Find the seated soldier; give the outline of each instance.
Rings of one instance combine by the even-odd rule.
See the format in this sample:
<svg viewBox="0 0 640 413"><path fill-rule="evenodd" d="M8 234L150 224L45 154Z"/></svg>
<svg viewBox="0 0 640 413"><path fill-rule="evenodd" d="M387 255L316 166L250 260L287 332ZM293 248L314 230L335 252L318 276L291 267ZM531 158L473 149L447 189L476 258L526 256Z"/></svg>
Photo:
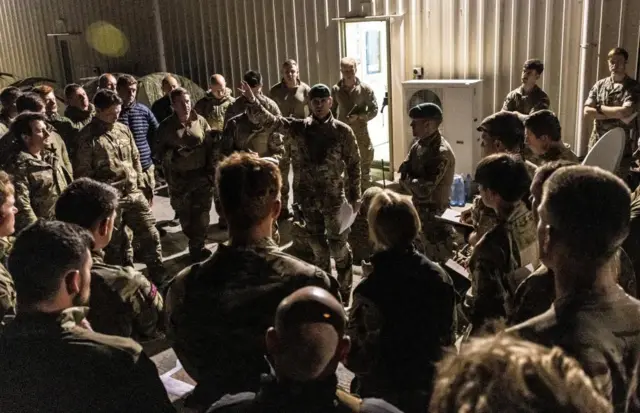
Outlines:
<svg viewBox="0 0 640 413"><path fill-rule="evenodd" d="M516 290L513 316L509 319L509 324L515 324L523 322L545 312L555 300L554 279L553 272L542 263L538 268L521 283ZM557 161L547 163L538 168L531 185L531 197L532 211L535 221L539 221L537 210L541 203L544 184L552 174L561 168L575 164L568 161ZM619 275L618 282L628 294L635 297L637 292L636 274L631 261L622 248L620 252Z"/></svg>
<svg viewBox="0 0 640 413"><path fill-rule="evenodd" d="M611 404L596 391L592 382L575 360L569 357L558 347L550 349L506 335L499 335L490 337L474 338L468 343L463 345L459 354L453 354L439 364L434 393L430 405L430 413L538 413L561 412L584 413L613 413Z"/></svg>
<svg viewBox="0 0 640 413"><path fill-rule="evenodd" d="M506 153L511 155L519 159L523 159L521 154L524 143L524 129L521 119L516 113L508 112L498 112L484 119L478 129L482 133L481 142L481 150L483 158L493 154ZM475 245L483 235L496 225L497 218L492 208L488 207L482 203L481 196L474 199L472 208L462 213L461 221L474 225L475 231L470 235L469 242L471 245ZM531 179L535 171L535 166L527 162L526 166Z"/></svg>
<svg viewBox="0 0 640 413"><path fill-rule="evenodd" d="M509 317L512 311L514 294L518 284L525 277L520 275L526 265L538 266L538 247L536 241L535 221L531 212L526 207L522 199L530 184L530 179L523 161L507 154L494 154L483 159L477 166L475 180L478 184L483 203L495 211L498 222L476 245L469 261L469 271L472 283L471 296L468 301L470 321L476 331L486 322L492 319Z"/></svg>
<svg viewBox="0 0 640 413"><path fill-rule="evenodd" d="M5 266L7 256L11 247L13 240L9 237L14 233L15 227L15 216L17 212L15 205L14 188L8 174L0 170L0 330L10 318L16 315L16 295L14 282L11 275Z"/></svg>
<svg viewBox="0 0 640 413"><path fill-rule="evenodd" d="M243 412L264 412L269 411L318 413L323 412L399 413L398 409L379 399L359 399L337 388L336 370L340 361L346 357L350 346L349 338L345 333L346 316L343 308L339 302L325 290L315 287L304 287L284 299L277 308L273 325L266 333L267 356L273 370L272 375L266 377L257 393L246 393L225 396L209 409L208 413Z"/></svg>
<svg viewBox="0 0 640 413"><path fill-rule="evenodd" d="M17 316L4 330L0 338L0 410L4 413L44 412L53 413L109 413L114 412L167 413L175 411L159 378L157 368L136 342L127 338L99 334L92 331L84 316L89 303L93 240L89 232L75 225L56 221L39 220L22 232L16 241L8 260L8 267L14 277L17 294Z"/></svg>
<svg viewBox="0 0 640 413"><path fill-rule="evenodd" d="M156 287L134 268L105 264L102 250L111 241L119 198L118 193L112 186L86 178L80 178L69 185L59 198L55 207L56 219L78 225L90 231L94 239L94 247L91 252L93 263L91 270L91 289L90 310L87 317L95 332L133 338L140 343L159 337L158 324L163 318L163 301Z"/></svg>
<svg viewBox="0 0 640 413"><path fill-rule="evenodd" d="M289 294L301 287L312 285L328 289L338 296L337 281L318 268L281 252L271 237L273 224L280 212L281 177L277 165L254 154L235 153L221 162L217 170L216 182L223 210L228 221L230 238L229 245L219 244L212 257L187 269L178 275L167 296L168 328L175 352L187 372L198 384L189 402L190 406L207 406L225 394L258 390L260 373L267 373L270 369L263 356L266 350L263 338L264 332L270 325L278 303Z"/></svg>
<svg viewBox="0 0 640 413"><path fill-rule="evenodd" d="M562 140L561 133L561 125L556 115L549 110L541 110L525 118L524 123L526 143L536 157L539 165L558 160L564 160L576 163L578 162L578 158Z"/></svg>
<svg viewBox="0 0 640 413"><path fill-rule="evenodd" d="M630 193L624 182L614 175L599 168L575 165L559 169L544 183L542 199L539 208L538 239L541 261L554 272L555 302L546 312L510 329L527 339L546 346L558 346L577 359L602 393L612 401L616 412L622 412L633 371L640 355L640 302L626 294L616 282L618 275L618 251L629 231L630 209Z"/></svg>
<svg viewBox="0 0 640 413"><path fill-rule="evenodd" d="M352 340L352 347L346 360L346 367L356 374L357 384L354 392L363 397L378 397L392 403L406 413L427 412L434 372L433 365L443 357L444 348L454 344L456 324L454 316L456 301L452 280L443 269L415 249L413 243L421 227L417 211L409 198L388 190L382 190L372 201L368 213L370 232L376 252L371 258L372 273L355 288L354 302L349 315L348 333Z"/></svg>

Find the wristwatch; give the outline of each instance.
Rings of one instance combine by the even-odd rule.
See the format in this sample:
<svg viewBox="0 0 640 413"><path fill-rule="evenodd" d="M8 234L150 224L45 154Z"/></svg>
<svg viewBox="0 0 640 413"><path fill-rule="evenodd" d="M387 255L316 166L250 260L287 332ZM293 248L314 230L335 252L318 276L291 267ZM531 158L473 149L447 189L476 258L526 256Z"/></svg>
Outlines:
<svg viewBox="0 0 640 413"><path fill-rule="evenodd" d="M597 113L601 114L605 114L602 111L601 106L603 106L599 103L597 103L595 108Z"/></svg>

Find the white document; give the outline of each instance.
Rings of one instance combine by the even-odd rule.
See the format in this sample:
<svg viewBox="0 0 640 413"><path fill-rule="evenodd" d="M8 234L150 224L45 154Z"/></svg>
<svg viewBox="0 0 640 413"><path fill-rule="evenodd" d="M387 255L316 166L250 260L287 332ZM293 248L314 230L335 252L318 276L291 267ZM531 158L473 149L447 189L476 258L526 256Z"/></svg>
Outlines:
<svg viewBox="0 0 640 413"><path fill-rule="evenodd" d="M357 211L353 211L353 209L349 203L345 199L345 202L341 206L339 211L340 233L341 234L349 228L350 228L354 221L357 215Z"/></svg>
<svg viewBox="0 0 640 413"><path fill-rule="evenodd" d="M445 264L445 266L450 268L458 273L468 279L470 279L470 275L468 271L462 266L450 258Z"/></svg>
<svg viewBox="0 0 640 413"><path fill-rule="evenodd" d="M176 373L183 368L178 360L175 367L167 372L160 376L160 378L168 394L170 394L179 398L182 397L194 389L194 386L188 383L175 379L171 376Z"/></svg>
<svg viewBox="0 0 640 413"><path fill-rule="evenodd" d="M447 208L441 216L441 218L446 219L452 221L460 222L461 211L460 213L459 211L449 208Z"/></svg>

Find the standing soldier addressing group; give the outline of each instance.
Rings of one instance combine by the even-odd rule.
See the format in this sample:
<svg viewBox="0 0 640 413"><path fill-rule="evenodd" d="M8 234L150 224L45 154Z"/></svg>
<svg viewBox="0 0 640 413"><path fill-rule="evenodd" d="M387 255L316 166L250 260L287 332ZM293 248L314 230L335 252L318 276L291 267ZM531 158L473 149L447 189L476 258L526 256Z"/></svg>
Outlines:
<svg viewBox="0 0 640 413"><path fill-rule="evenodd" d="M590 91L584 107L584 115L587 120L593 119L593 128L589 142L590 150L606 132L619 127L625 131L626 143L620 165L616 174L625 180L634 161L634 152L637 148L638 130L637 107L640 100L640 84L626 74L626 66L629 56L627 50L617 47L608 52L608 62L611 75L596 82Z"/></svg>
<svg viewBox="0 0 640 413"><path fill-rule="evenodd" d="M206 232L209 224L213 193L215 169L222 156L217 146L219 134L213 135L205 118L191 110L191 101L189 93L184 88L176 88L170 94L174 113L162 122L158 131L158 148L157 157L161 160L169 188L171 205L179 218L182 230L189 240L189 251L192 260L197 262L205 259L212 254L205 247Z"/></svg>
<svg viewBox="0 0 640 413"><path fill-rule="evenodd" d="M283 116L301 119L305 118L307 114L308 95L310 88L306 83L300 81L298 66L295 60L289 59L284 62L282 66L283 77L281 82L273 86L270 90L269 95L278 105ZM283 181L282 194L282 210L280 219L284 219L289 218L292 214L288 206L290 189L289 182L289 174L291 163L291 158L290 137L284 136L284 153L280 160L279 166L282 176ZM297 173L294 164L294 187Z"/></svg>
<svg viewBox="0 0 640 413"><path fill-rule="evenodd" d="M149 205L141 189L145 184L139 154L131 130L117 121L122 101L113 91L101 90L95 95L94 102L97 112L96 116L80 133L78 139L78 148L75 160L76 177L88 177L111 185L119 191L121 195L113 240L106 252L106 261L113 264L124 265L132 264L133 258L129 247L131 243L123 225L128 226L139 240L142 260L146 265L151 279L161 291L169 284L163 264L159 233L155 226L156 222Z"/></svg>
<svg viewBox="0 0 640 413"><path fill-rule="evenodd" d="M337 118L351 127L356 137L360 153L361 185L362 190L366 190L370 184L370 171L374 156L374 151L367 127L367 123L377 115L378 105L373 90L369 85L362 83L356 75L357 71L357 64L354 58L344 57L340 63L342 78L332 89L333 104L332 111Z"/></svg>
<svg viewBox="0 0 640 413"><path fill-rule="evenodd" d="M422 244L421 248L427 257L437 262L445 262L453 256L454 247L452 229L448 226L435 220L435 216L441 215L448 207L449 203L450 189L453 181L455 166L455 158L452 148L438 130L443 118L441 109L437 105L430 103L423 103L416 106L409 111L413 133L416 140L410 148L409 153L399 169L401 176L400 183L403 190L412 196L413 203L418 211L422 227L420 239Z"/></svg>
<svg viewBox="0 0 640 413"><path fill-rule="evenodd" d="M333 101L330 90L326 85L318 84L311 88L309 93L310 107L312 115L304 119L287 118L272 115L256 97L252 88L244 81L242 87L244 98L249 102L248 113L264 125L291 136L291 156L293 165L300 173L299 181L294 187L294 198L301 208L314 256L314 264L330 273L330 257L334 257L343 303L348 304L350 297L353 274L352 265L353 261L352 254L348 241L348 230L341 233L340 209L347 201L355 211L359 210L360 196L360 156L355 136L351 128L342 122L335 119L331 112Z"/></svg>

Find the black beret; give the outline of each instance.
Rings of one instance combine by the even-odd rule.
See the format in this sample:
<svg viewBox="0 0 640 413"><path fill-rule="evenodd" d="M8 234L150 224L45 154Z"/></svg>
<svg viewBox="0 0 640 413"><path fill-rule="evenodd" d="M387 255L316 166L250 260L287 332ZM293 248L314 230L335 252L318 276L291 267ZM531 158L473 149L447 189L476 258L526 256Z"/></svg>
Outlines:
<svg viewBox="0 0 640 413"><path fill-rule="evenodd" d="M520 134L524 133L524 128L523 121L526 117L515 112L501 111L485 118L477 129L479 131L484 131L493 136L501 137L515 133Z"/></svg>
<svg viewBox="0 0 640 413"><path fill-rule="evenodd" d="M413 119L442 119L443 117L442 111L440 107L433 103L422 103L417 105L410 109L409 113L409 117Z"/></svg>
<svg viewBox="0 0 640 413"><path fill-rule="evenodd" d="M331 96L331 89L327 86L324 84L317 84L312 87L311 88L309 92L309 99L322 98L326 98Z"/></svg>

